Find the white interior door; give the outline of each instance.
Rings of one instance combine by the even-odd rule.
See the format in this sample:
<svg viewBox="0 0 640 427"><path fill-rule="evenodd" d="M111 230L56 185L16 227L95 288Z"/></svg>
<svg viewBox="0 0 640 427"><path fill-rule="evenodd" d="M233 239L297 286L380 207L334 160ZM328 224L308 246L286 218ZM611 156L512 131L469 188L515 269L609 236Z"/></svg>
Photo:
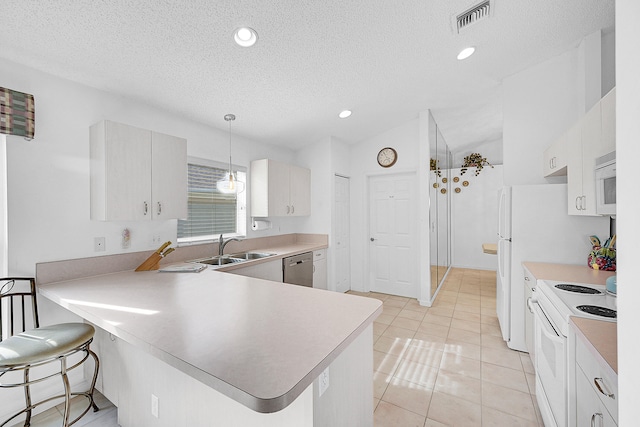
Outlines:
<svg viewBox="0 0 640 427"><path fill-rule="evenodd" d="M336 175L334 179L335 202L335 223L334 234L335 242L333 259L335 266L335 280L337 292L345 292L351 289L350 282L350 228L349 224L350 218L349 204L350 196L349 188L350 182L349 178Z"/></svg>
<svg viewBox="0 0 640 427"><path fill-rule="evenodd" d="M416 274L418 262L416 247L417 226L415 211L415 198L416 179L415 174L400 174L394 175L373 177L369 178L369 221L370 231L369 236L370 242L369 258L370 290L378 292L415 298L418 294L418 288L416 280Z"/></svg>

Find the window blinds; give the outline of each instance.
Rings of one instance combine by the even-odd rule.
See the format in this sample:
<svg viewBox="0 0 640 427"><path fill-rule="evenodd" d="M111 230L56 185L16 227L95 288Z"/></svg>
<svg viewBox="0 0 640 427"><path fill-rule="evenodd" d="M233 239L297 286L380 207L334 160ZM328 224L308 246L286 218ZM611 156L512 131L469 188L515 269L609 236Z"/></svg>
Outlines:
<svg viewBox="0 0 640 427"><path fill-rule="evenodd" d="M192 238L196 240L216 237L220 234L236 233L237 227L237 199L235 194L225 194L218 191L216 187L216 182L222 179L227 170L208 166L193 164L188 164L188 220L178 220L178 239Z"/></svg>

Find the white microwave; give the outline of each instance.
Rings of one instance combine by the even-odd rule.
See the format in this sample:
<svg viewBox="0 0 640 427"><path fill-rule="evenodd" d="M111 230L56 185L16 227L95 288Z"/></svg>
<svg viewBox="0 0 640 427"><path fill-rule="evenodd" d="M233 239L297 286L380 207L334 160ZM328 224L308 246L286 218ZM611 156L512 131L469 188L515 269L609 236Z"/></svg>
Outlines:
<svg viewBox="0 0 640 427"><path fill-rule="evenodd" d="M596 159L595 173L596 189L596 213L603 215L616 215L616 162L615 151Z"/></svg>

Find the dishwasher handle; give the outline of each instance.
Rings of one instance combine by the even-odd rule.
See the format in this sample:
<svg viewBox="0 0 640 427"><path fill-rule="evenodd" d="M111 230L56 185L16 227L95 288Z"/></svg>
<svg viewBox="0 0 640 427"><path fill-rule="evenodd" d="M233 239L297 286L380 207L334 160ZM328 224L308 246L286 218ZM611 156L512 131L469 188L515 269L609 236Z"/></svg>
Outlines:
<svg viewBox="0 0 640 427"><path fill-rule="evenodd" d="M301 259L303 260L296 261L289 264L289 267L293 267L293 266L307 262L313 261L310 259Z"/></svg>

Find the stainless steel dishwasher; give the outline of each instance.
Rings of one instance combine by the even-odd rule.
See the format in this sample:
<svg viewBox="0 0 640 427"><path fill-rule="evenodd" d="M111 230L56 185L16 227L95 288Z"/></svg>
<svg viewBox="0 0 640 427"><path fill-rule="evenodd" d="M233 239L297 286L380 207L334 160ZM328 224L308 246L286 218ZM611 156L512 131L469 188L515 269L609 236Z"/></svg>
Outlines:
<svg viewBox="0 0 640 427"><path fill-rule="evenodd" d="M312 252L308 252L297 255L283 258L283 282L286 283L310 287L313 287L313 256Z"/></svg>

